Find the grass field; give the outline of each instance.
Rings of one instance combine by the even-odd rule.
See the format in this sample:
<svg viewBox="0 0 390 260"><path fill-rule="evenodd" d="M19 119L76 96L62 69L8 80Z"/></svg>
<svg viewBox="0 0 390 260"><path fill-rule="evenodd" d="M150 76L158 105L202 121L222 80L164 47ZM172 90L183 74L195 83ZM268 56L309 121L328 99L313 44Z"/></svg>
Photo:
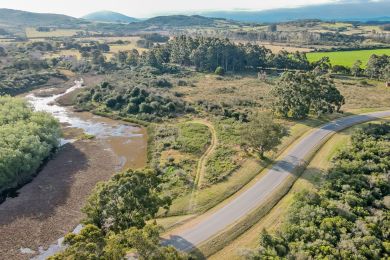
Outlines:
<svg viewBox="0 0 390 260"><path fill-rule="evenodd" d="M332 65L341 65L351 67L357 60L361 60L363 64L363 67L365 67L369 59L372 54L381 55L385 54L390 56L390 48L385 49L362 50L348 51L325 52L312 52L306 54L309 61L312 62L320 60L323 57L329 57Z"/></svg>
<svg viewBox="0 0 390 260"><path fill-rule="evenodd" d="M61 37L69 37L74 36L76 35L78 31L82 31L83 30L65 29L57 29L53 31L47 32L42 32L38 31L34 28L29 27L25 30L26 33L26 37L29 38L34 38Z"/></svg>

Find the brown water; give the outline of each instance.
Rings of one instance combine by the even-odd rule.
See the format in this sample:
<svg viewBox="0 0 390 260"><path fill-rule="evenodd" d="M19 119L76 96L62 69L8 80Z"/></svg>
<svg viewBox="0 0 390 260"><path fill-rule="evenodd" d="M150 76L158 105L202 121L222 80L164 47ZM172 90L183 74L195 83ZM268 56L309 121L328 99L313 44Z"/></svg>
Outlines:
<svg viewBox="0 0 390 260"><path fill-rule="evenodd" d="M56 99L66 94L82 87L82 81L75 81L75 86L68 89L65 93L42 97L35 95L35 92L29 93L26 98L36 111L42 111L50 113L55 117L66 127L78 128L83 130L87 134L93 135L99 141L104 143L106 148L112 151L117 157L120 162L119 169L128 168L140 168L146 166L146 156L147 140L146 131L144 128L132 125L124 121L116 120L94 115L88 112L75 112L69 107L64 107L55 103ZM75 140L62 139L60 144L64 144Z"/></svg>
<svg viewBox="0 0 390 260"><path fill-rule="evenodd" d="M75 112L69 107L64 107L59 105L54 101L59 97L77 89L82 88L82 81L76 81L74 86L68 89L65 93L42 97L35 95L35 92L28 93L25 97L36 111L43 111L51 114L60 121L64 128L75 128L80 129L87 134L94 135L96 140L103 143L105 147L114 153L119 162L118 169L113 169L113 171L128 168L143 168L146 164L147 137L145 128L132 125L126 122L98 116L88 112ZM63 238L59 238L57 242L49 246L47 250L39 248L39 255L33 258L38 260L45 259L50 256L63 249L64 247L62 243ZM75 141L71 139L61 139L61 145ZM21 252L27 254L33 252L28 248L20 248ZM83 225L79 225L74 229L73 233L78 233Z"/></svg>

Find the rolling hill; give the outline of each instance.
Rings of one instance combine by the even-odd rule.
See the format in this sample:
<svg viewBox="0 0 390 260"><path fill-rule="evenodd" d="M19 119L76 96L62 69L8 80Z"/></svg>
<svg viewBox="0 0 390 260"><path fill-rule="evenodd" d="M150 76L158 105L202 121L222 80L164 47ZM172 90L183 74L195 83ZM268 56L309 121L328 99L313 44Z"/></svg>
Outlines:
<svg viewBox="0 0 390 260"><path fill-rule="evenodd" d="M103 22L120 23L128 23L140 21L138 19L131 17L125 15L120 13L109 11L101 11L97 12L91 13L82 17L84 19L91 21Z"/></svg>
<svg viewBox="0 0 390 260"><path fill-rule="evenodd" d="M363 22L370 21L390 21L390 17L389 13L390 7L390 1L383 0L381 1L342 1L337 3L305 6L296 8L291 8L275 9L260 11L217 11L200 13L201 15L209 17L215 17L247 22L282 22L295 20L310 19L332 20L343 21L359 21Z"/></svg>
<svg viewBox="0 0 390 260"><path fill-rule="evenodd" d="M198 15L187 16L185 15L170 15L168 16L159 16L148 19L142 22L144 24L150 26L156 26L177 27L200 26L210 26L212 25L219 20L226 20L222 18L217 18L217 19L209 17L206 17Z"/></svg>
<svg viewBox="0 0 390 260"><path fill-rule="evenodd" d="M68 16L59 14L37 13L16 10L10 9L0 8L0 24L11 27L22 26L47 26L70 27L74 27L87 22L83 20Z"/></svg>

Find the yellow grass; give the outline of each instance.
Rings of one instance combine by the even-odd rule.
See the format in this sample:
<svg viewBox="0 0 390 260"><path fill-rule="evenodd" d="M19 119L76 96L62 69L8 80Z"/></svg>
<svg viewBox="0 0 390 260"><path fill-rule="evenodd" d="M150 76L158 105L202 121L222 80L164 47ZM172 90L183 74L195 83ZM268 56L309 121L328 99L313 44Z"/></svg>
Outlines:
<svg viewBox="0 0 390 260"><path fill-rule="evenodd" d="M181 216L177 216L162 218L155 219L156 223L162 227L164 231L168 231L170 229L179 225L185 221L195 216L193 215L183 215Z"/></svg>
<svg viewBox="0 0 390 260"><path fill-rule="evenodd" d="M40 32L35 29L36 28L29 27L25 29L27 39L28 38L41 38L60 37L68 37L75 36L77 33L78 32L83 30L65 29L58 29L48 32Z"/></svg>
<svg viewBox="0 0 390 260"><path fill-rule="evenodd" d="M47 52L46 57L55 58L55 57L68 56L72 56L78 58L76 59L81 59L81 53L77 50L72 49L70 50L62 50L54 52L48 53Z"/></svg>
<svg viewBox="0 0 390 260"><path fill-rule="evenodd" d="M269 93L273 86L268 83L257 79L257 75L251 74L240 77L226 76L219 80L214 74L205 74L197 73L186 80L190 83L194 83L195 87L174 87L174 90L184 95L184 99L190 102L195 102L199 100L205 100L216 104L225 103L237 107L241 107L237 104L245 102L255 102L255 106L245 108L254 109L268 109L273 98ZM362 79L350 77L344 77L335 80L336 85L340 91L345 97L346 103L342 108L343 111L348 112L363 108L381 108L390 107L390 88L385 86L384 82L366 79ZM362 85L361 80L365 80L370 84L367 86Z"/></svg>
<svg viewBox="0 0 390 260"><path fill-rule="evenodd" d="M129 51L135 49L141 54L142 53L148 49L138 47L136 43L136 37L132 37L135 39L130 43L126 44L109 44L110 48L110 52L105 54L105 56L109 59L111 59L115 53L117 53L120 51Z"/></svg>

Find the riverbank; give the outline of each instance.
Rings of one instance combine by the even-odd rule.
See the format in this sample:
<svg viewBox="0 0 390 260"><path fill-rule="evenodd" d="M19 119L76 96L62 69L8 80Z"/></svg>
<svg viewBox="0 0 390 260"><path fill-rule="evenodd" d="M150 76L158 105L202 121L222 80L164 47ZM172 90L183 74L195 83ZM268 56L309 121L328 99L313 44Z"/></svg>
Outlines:
<svg viewBox="0 0 390 260"><path fill-rule="evenodd" d="M41 170L32 181L18 190L13 198L8 198L4 203L0 204L0 233L2 237L0 241L0 255L5 259L29 259L39 254L76 227L84 217L81 210L96 184L101 181L106 181L116 173L126 168L143 168L146 164L146 129L138 127L123 121L97 116L87 112L74 112L71 107L64 107L56 103L56 99L72 91L82 88L82 83L76 81L74 86L68 84L31 92L24 95L36 110L50 113L60 121L64 134L62 142L65 143L53 157Z"/></svg>
<svg viewBox="0 0 390 260"><path fill-rule="evenodd" d="M83 217L81 210L87 198L98 181L108 180L120 163L112 152L104 147L101 142L94 140L80 140L73 143L64 145L60 150L32 182L26 185L18 191L18 196L14 198L8 198L0 207L0 233L3 237L0 241L0 254L5 259L27 259L39 253L39 248L45 249L59 238L75 228ZM22 251L31 253L22 253Z"/></svg>

